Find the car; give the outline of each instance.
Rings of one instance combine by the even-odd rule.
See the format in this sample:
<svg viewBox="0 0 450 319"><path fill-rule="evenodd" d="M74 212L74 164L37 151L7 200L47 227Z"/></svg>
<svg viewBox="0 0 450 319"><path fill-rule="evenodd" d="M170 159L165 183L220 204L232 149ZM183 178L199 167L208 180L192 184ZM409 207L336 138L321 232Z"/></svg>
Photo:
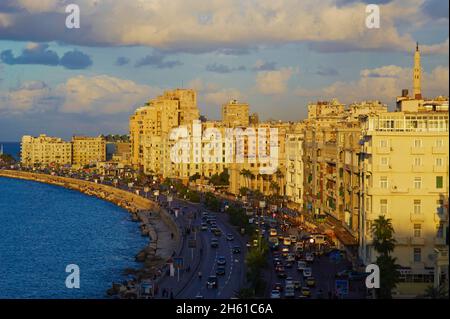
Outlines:
<svg viewBox="0 0 450 319"><path fill-rule="evenodd" d="M285 237L283 240L283 245L288 246L292 245L290 244L292 243L290 238L289 237Z"/></svg>
<svg viewBox="0 0 450 319"><path fill-rule="evenodd" d="M316 283L315 278L311 276L307 277L305 281L308 287L314 287Z"/></svg>
<svg viewBox="0 0 450 319"><path fill-rule="evenodd" d="M275 283L273 289L273 290L277 290L281 292L283 291L283 285L280 283Z"/></svg>
<svg viewBox="0 0 450 319"><path fill-rule="evenodd" d="M220 276L225 275L225 267L223 266L218 266L216 270L216 275Z"/></svg>
<svg viewBox="0 0 450 319"><path fill-rule="evenodd" d="M301 284L300 281L293 281L294 289L299 290L301 288Z"/></svg>
<svg viewBox="0 0 450 319"><path fill-rule="evenodd" d="M278 272L284 272L285 270L285 269L282 263L280 263L275 266L275 271Z"/></svg>
<svg viewBox="0 0 450 319"><path fill-rule="evenodd" d="M293 266L293 262L292 261L288 261L285 263L285 267L288 268L292 268Z"/></svg>
<svg viewBox="0 0 450 319"><path fill-rule="evenodd" d="M280 291L276 290L272 290L271 293L270 298L273 299L279 299L281 298L281 294Z"/></svg>
<svg viewBox="0 0 450 319"><path fill-rule="evenodd" d="M303 271L306 267L307 269L306 262L302 260L300 261L298 261L297 264L297 270L299 271Z"/></svg>
<svg viewBox="0 0 450 319"><path fill-rule="evenodd" d="M295 290L293 286L294 285L290 285L288 286L287 284L285 291L285 297L288 298L294 298L295 296Z"/></svg>
<svg viewBox="0 0 450 319"><path fill-rule="evenodd" d="M216 228L213 232L215 236L221 236L222 233L220 229Z"/></svg>
<svg viewBox="0 0 450 319"><path fill-rule="evenodd" d="M312 276L312 269L308 267L307 267L303 269L303 276L306 278Z"/></svg>
<svg viewBox="0 0 450 319"><path fill-rule="evenodd" d="M219 241L215 238L212 239L210 244L212 248L217 248L219 245Z"/></svg>
<svg viewBox="0 0 450 319"><path fill-rule="evenodd" d="M293 278L289 276L289 278L288 276L285 280L285 284L288 285L292 285L293 283Z"/></svg>
<svg viewBox="0 0 450 319"><path fill-rule="evenodd" d="M202 223L201 225L201 229L202 231L206 231L208 228L207 224L206 223Z"/></svg>
<svg viewBox="0 0 450 319"><path fill-rule="evenodd" d="M206 285L208 289L211 288L218 288L218 280L217 276L209 276L207 281L206 284Z"/></svg>
<svg viewBox="0 0 450 319"><path fill-rule="evenodd" d="M287 257L289 253L289 248L287 247L283 247L281 253L282 257L287 258Z"/></svg>
<svg viewBox="0 0 450 319"><path fill-rule="evenodd" d="M226 240L229 241L233 241L234 240L234 236L232 234L228 233L226 236Z"/></svg>
<svg viewBox="0 0 450 319"><path fill-rule="evenodd" d="M240 254L241 252L241 248L238 246L234 246L232 249L232 253L235 254Z"/></svg>
<svg viewBox="0 0 450 319"><path fill-rule="evenodd" d="M204 299L204 296L199 294L195 296L195 299Z"/></svg>
<svg viewBox="0 0 450 319"><path fill-rule="evenodd" d="M217 265L225 265L226 263L226 258L224 256L221 256L217 257L216 261Z"/></svg>
<svg viewBox="0 0 450 319"><path fill-rule="evenodd" d="M287 276L287 275L285 271L281 271L277 272L277 277L280 278L286 278Z"/></svg>
<svg viewBox="0 0 450 319"><path fill-rule="evenodd" d="M295 235L290 235L290 238L291 242L295 244L297 241L297 236Z"/></svg>
<svg viewBox="0 0 450 319"><path fill-rule="evenodd" d="M308 262L313 262L314 260L314 255L311 253L306 253L305 256L305 260Z"/></svg>
<svg viewBox="0 0 450 319"><path fill-rule="evenodd" d="M257 247L258 245L258 240L256 239L254 239L252 243L253 243L253 247Z"/></svg>
<svg viewBox="0 0 450 319"><path fill-rule="evenodd" d="M310 297L311 296L311 292L309 288L309 287L304 286L304 287L301 288L301 294L306 297Z"/></svg>
<svg viewBox="0 0 450 319"><path fill-rule="evenodd" d="M348 279L352 281L356 281L365 279L367 277L368 273L363 272L351 271L348 276Z"/></svg>
<svg viewBox="0 0 450 319"><path fill-rule="evenodd" d="M293 253L289 253L287 257L287 261L290 262L296 261L295 260L295 255Z"/></svg>
<svg viewBox="0 0 450 319"><path fill-rule="evenodd" d="M272 237L277 236L277 232L276 229L272 228L271 228L269 232L269 236L274 236Z"/></svg>

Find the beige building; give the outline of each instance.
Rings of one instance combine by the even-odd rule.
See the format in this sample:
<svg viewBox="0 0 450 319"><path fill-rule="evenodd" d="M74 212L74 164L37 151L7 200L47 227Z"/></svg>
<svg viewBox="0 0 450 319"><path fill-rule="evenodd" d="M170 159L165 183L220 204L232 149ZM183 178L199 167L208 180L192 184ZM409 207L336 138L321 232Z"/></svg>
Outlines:
<svg viewBox="0 0 450 319"><path fill-rule="evenodd" d="M286 158L286 195L290 201L297 204L301 207L303 206L303 191L304 187L303 185L304 181L303 154L303 144L304 134L303 130L304 128L302 124L296 124L286 136L286 150L285 154Z"/></svg>
<svg viewBox="0 0 450 319"><path fill-rule="evenodd" d="M72 161L73 166L82 167L86 165L93 165L98 162L102 162L106 161L106 143L105 138L101 136L95 137L78 136L74 136L72 139L73 150Z"/></svg>
<svg viewBox="0 0 450 319"><path fill-rule="evenodd" d="M191 127L194 120L198 120L199 116L199 111L197 107L196 91L187 89L178 89L164 92L163 95L149 101L145 106L138 108L130 118L131 163L136 167L140 167L148 174L157 174L166 177L174 175L175 165L170 158L170 153L171 147L175 144L170 139L170 134L173 128L181 126Z"/></svg>
<svg viewBox="0 0 450 319"><path fill-rule="evenodd" d="M60 138L46 136L45 134L41 134L39 137L25 136L22 137L21 148L21 164L27 166L32 166L36 165L41 166L72 164L72 143L64 141Z"/></svg>
<svg viewBox="0 0 450 319"><path fill-rule="evenodd" d="M365 222L360 224L360 255L366 264L374 262L377 257L372 245L371 225L378 216L383 215L392 220L397 243L393 254L401 266L402 281L398 287L399 293L403 295L417 295L433 282L435 262L435 249L443 249L448 251L448 163L448 112L424 111L422 112L392 112L369 116L364 123L364 141L360 199L361 205L361 219Z"/></svg>
<svg viewBox="0 0 450 319"><path fill-rule="evenodd" d="M236 100L231 100L230 102L222 106L222 120L225 125L232 127L238 127L240 126L245 127L249 127L249 105L246 103L240 103Z"/></svg>

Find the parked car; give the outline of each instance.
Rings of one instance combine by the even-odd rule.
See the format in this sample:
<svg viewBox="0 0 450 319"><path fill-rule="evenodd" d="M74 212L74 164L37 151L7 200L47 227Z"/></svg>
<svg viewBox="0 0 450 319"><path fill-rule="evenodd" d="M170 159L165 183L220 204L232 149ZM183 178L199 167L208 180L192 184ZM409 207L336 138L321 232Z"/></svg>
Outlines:
<svg viewBox="0 0 450 319"><path fill-rule="evenodd" d="M281 294L280 291L276 290L272 290L271 293L270 298L273 299L279 299L281 298Z"/></svg>
<svg viewBox="0 0 450 319"><path fill-rule="evenodd" d="M300 281L293 281L294 288L297 290L299 290L301 288L301 284Z"/></svg>
<svg viewBox="0 0 450 319"><path fill-rule="evenodd" d="M234 236L232 234L228 233L226 236L226 240L229 241L233 241L234 240Z"/></svg>
<svg viewBox="0 0 450 319"><path fill-rule="evenodd" d="M277 230L273 228L271 228L269 232L269 236L277 236Z"/></svg>
<svg viewBox="0 0 450 319"><path fill-rule="evenodd" d="M202 231L206 231L208 228L207 224L206 223L202 223L201 225L201 229Z"/></svg>
<svg viewBox="0 0 450 319"><path fill-rule="evenodd" d="M288 298L294 298L295 296L295 290L293 285L287 285L285 291L285 297Z"/></svg>
<svg viewBox="0 0 450 319"><path fill-rule="evenodd" d="M275 283L273 289L273 290L277 290L281 292L282 290L283 292L283 287L281 283Z"/></svg>

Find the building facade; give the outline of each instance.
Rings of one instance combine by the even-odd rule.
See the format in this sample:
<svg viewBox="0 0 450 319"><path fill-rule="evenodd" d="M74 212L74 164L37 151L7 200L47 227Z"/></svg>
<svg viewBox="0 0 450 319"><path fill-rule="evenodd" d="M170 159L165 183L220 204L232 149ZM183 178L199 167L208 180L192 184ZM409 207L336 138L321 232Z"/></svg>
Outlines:
<svg viewBox="0 0 450 319"><path fill-rule="evenodd" d="M63 141L61 138L45 136L47 135L43 134L37 137L27 136L22 136L21 147L21 163L25 166L40 166L63 165L70 165L72 162L72 143Z"/></svg>
<svg viewBox="0 0 450 319"><path fill-rule="evenodd" d="M75 166L82 167L86 165L93 165L98 162L102 162L106 161L106 142L105 138L101 136L95 137L77 136L72 137L72 164Z"/></svg>

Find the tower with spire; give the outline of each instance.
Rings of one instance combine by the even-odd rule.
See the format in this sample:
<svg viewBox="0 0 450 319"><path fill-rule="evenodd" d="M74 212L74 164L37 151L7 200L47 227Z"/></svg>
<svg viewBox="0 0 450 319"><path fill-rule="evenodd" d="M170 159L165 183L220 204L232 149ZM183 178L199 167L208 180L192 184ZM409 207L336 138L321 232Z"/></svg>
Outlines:
<svg viewBox="0 0 450 319"><path fill-rule="evenodd" d="M418 100L422 99L421 88L421 80L422 74L420 56L419 45L417 41L416 43L416 48L414 56L414 61L413 82L413 97Z"/></svg>

